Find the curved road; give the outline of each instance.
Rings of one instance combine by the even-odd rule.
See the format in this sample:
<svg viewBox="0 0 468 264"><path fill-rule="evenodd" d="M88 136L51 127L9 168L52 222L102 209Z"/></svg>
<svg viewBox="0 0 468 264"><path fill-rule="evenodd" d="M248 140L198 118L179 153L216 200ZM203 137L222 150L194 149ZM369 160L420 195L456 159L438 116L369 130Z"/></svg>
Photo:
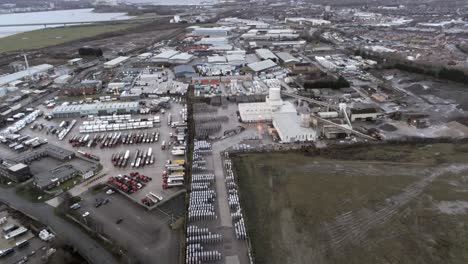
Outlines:
<svg viewBox="0 0 468 264"><path fill-rule="evenodd" d="M107 251L80 229L74 225L54 214L54 208L44 203L32 203L17 196L14 188L4 189L6 188L0 188L0 201L1 201L18 210L35 218L41 222L51 227L59 236L63 237L66 241L74 246L80 253L86 259L91 263L102 264L114 264L119 262Z"/></svg>

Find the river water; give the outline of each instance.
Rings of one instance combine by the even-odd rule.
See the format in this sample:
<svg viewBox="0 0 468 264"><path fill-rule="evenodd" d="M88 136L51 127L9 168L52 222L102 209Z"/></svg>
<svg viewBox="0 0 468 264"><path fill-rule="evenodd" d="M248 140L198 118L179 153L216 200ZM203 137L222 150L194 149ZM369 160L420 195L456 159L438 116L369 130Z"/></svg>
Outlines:
<svg viewBox="0 0 468 264"><path fill-rule="evenodd" d="M0 15L0 25L22 24L41 23L70 22L104 21L126 19L131 18L125 14L127 13L94 13L92 9L78 9L74 10L47 11L41 12L21 13L9 14L4 14ZM0 27L0 38L11 35L23 32L45 28L42 26L15 26L13 27Z"/></svg>

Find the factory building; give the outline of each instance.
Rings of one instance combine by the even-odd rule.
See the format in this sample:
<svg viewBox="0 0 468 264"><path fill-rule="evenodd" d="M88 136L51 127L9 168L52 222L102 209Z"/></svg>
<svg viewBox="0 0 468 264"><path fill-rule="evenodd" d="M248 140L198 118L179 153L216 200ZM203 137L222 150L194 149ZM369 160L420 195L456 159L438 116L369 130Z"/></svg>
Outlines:
<svg viewBox="0 0 468 264"><path fill-rule="evenodd" d="M383 114L377 110L373 105L361 104L357 105L355 105L351 108L350 112L351 116L351 120L352 122L357 121L371 121L375 120L380 116Z"/></svg>
<svg viewBox="0 0 468 264"><path fill-rule="evenodd" d="M269 94L264 103L240 103L238 106L240 117L242 122L272 122L277 131L282 143L314 141L317 137L316 131L310 127L311 118L310 114L310 110L306 110L302 107L297 111L293 104L287 101L283 101L281 98L279 85L275 82L269 82L270 85Z"/></svg>
<svg viewBox="0 0 468 264"><path fill-rule="evenodd" d="M22 163L17 163L13 161L6 160L2 160L0 163L0 175L1 177L5 177L9 179L14 182L21 182L25 181L30 178L31 178L32 175L29 166Z"/></svg>
<svg viewBox="0 0 468 264"><path fill-rule="evenodd" d="M52 115L56 118L64 118L77 117L89 115L107 115L120 114L137 113L139 109L139 105L138 102L116 102L114 103L102 103L90 104L76 105L58 106L53 110Z"/></svg>
<svg viewBox="0 0 468 264"><path fill-rule="evenodd" d="M272 122L280 138L282 143L305 142L316 141L317 137L316 131L311 128L307 123L307 119L310 124L310 114L306 114L286 113L278 113L274 114ZM300 124L307 124L306 126Z"/></svg>

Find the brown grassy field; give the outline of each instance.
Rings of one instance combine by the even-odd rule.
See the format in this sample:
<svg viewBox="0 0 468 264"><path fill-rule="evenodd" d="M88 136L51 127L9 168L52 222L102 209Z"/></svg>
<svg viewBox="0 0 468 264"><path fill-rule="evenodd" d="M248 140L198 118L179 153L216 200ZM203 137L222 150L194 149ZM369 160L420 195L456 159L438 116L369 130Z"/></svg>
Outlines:
<svg viewBox="0 0 468 264"><path fill-rule="evenodd" d="M320 153L306 156L302 153L275 153L238 155L233 159L239 185L242 203L256 263L464 263L468 263L468 173L468 156L467 145L433 144L429 145L382 145L346 148L338 151L326 150Z"/></svg>

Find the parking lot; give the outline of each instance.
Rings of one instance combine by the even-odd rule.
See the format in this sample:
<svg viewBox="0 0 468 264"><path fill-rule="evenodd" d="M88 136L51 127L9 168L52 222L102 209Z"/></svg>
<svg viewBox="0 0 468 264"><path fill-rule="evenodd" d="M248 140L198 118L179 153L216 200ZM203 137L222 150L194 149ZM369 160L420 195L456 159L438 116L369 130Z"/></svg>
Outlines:
<svg viewBox="0 0 468 264"><path fill-rule="evenodd" d="M107 235L111 239L117 242L118 245L128 250L128 258L139 260L142 263L178 263L178 254L180 238L180 232L171 230L169 226L174 215L175 219L178 215L168 214L159 210L148 211L142 207L137 205L120 194L116 193L109 195L103 191L95 195L88 192L82 195L81 207L76 211L79 219ZM179 204L173 204L172 207L179 207L179 212L184 212L184 203L181 199ZM102 200L109 199L106 203L96 207L96 200ZM90 213L85 217L82 216L87 212Z"/></svg>
<svg viewBox="0 0 468 264"><path fill-rule="evenodd" d="M18 263L18 261L27 257L29 263L43 263L43 261L39 258L46 253L44 252L50 248L50 244L41 240L33 234L31 230L28 230L27 232L12 239L5 239L4 236L5 232L3 231L0 237L0 251L5 250L9 248L13 248L12 252L0 258L0 263L11 264ZM6 216L6 221L0 225L2 229L6 228L12 225L19 227L25 227L29 229L29 226L23 223L5 210L0 212L0 219ZM16 244L23 241L29 241L23 246L18 247Z"/></svg>
<svg viewBox="0 0 468 264"><path fill-rule="evenodd" d="M136 172L153 178L143 188L130 195L131 199L138 202L151 192L164 198L168 197L177 192L178 188L170 189L162 189L162 174L165 168L164 166L167 160L176 159L185 159L185 156L173 156L170 151L171 147L171 142L170 133L174 133L175 129L168 125L168 116L170 113L172 122L182 122L182 117L180 113L183 107L184 103L171 100L170 103L171 108L165 110L164 115L160 112L154 115L132 115L132 118L146 118L150 116L160 116L160 123L153 128L141 130L130 130L118 131L124 135L130 133L148 133L159 132L160 134L158 142L127 145L120 144L112 148L100 148L99 145L92 148L86 146L74 147L69 143L69 139L75 135L86 135L79 133L79 126L87 119L81 118L75 118L78 122L63 141L59 141L56 135L46 133L47 127L53 126L57 127L62 121L66 120L71 121L71 118L63 119L53 119L48 121L41 118L35 122L43 124L45 128L41 130L37 129L32 129L28 125L20 134L47 139L49 143L56 144L64 148L74 151L81 151L98 156L103 167L101 175L107 175L89 184L84 183L81 187L76 188L80 191L73 193L76 195L85 191L96 184L106 182L110 176L127 175L131 172ZM135 157L136 150L146 151L151 147L154 157L154 163L143 167L135 168L131 166L131 162ZM116 153L125 153L128 149L130 152L129 162L125 168L115 167L112 162L112 156ZM52 111L41 106L41 110L44 110L46 115ZM90 133L91 138L95 134L110 133L114 134L116 132L104 132L100 133ZM162 142L165 142L166 148L162 150Z"/></svg>

